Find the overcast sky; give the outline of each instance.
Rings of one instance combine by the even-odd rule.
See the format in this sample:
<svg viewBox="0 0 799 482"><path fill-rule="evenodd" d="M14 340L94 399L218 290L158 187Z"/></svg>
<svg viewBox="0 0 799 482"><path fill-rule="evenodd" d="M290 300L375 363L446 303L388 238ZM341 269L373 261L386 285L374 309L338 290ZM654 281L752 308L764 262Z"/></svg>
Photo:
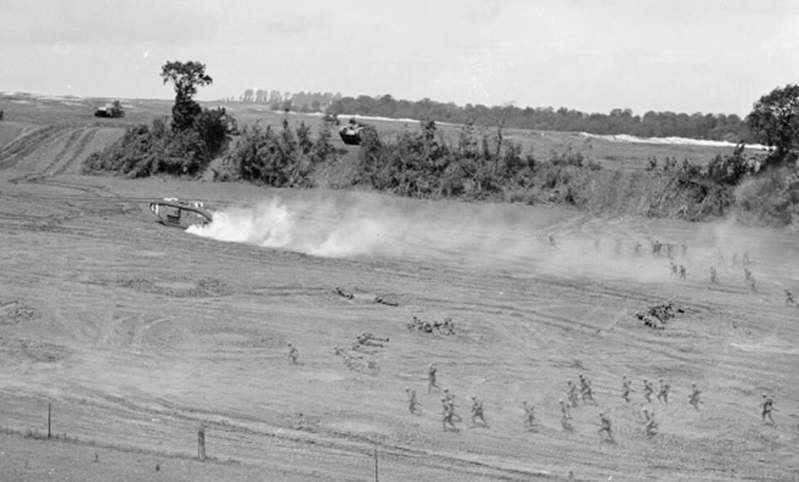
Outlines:
<svg viewBox="0 0 799 482"><path fill-rule="evenodd" d="M799 82L799 0L359 0L0 0L0 91L124 98L173 98L173 90L160 82L159 69L167 60L203 61L215 84L201 89L197 99L208 100L241 95L247 87L286 91L328 91L351 95L391 95L399 99L419 100L424 97L443 102L565 107L588 112L608 112L614 108L630 108L640 115L649 110L661 111L748 114L754 101L776 87Z"/></svg>

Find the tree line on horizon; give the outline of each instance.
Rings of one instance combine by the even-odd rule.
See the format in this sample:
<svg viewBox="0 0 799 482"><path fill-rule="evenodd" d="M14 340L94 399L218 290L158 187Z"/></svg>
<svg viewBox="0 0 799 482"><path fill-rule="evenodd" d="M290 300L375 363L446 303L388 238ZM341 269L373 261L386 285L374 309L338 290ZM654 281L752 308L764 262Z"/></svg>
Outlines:
<svg viewBox="0 0 799 482"><path fill-rule="evenodd" d="M390 95L345 97L338 93L286 92L282 93L278 90L247 89L238 101L267 104L274 111L316 112L334 115L359 115L403 119L426 120L458 124L470 123L487 127L501 127L564 132L583 132L601 135L615 135L624 134L642 137L676 137L750 143L755 142L755 138L744 119L735 114L706 114L698 112L692 114L648 111L643 116L635 114L631 109L614 109L607 113L586 113L575 109L546 107L487 106L480 104L468 104L461 106L454 103L437 102L427 98L418 101L398 100Z"/></svg>

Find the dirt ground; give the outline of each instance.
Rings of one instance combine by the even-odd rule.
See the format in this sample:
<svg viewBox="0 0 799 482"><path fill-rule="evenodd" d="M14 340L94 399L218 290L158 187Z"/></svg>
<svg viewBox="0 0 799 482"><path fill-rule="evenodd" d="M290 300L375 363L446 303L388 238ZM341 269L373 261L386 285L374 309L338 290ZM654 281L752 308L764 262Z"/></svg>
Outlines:
<svg viewBox="0 0 799 482"><path fill-rule="evenodd" d="M380 480L566 480L571 470L577 480L793 480L799 477L799 307L786 305L785 288L799 296L799 241L795 232L649 220L635 217L593 218L574 211L519 206L410 201L363 193L269 190L243 185L153 179L136 181L78 175L81 161L94 149L122 134L119 128L103 126L41 126L5 122L0 130L0 471L0 480L264 480L375 480L375 450ZM210 228L188 232L156 224L147 202L167 196L202 200L217 214ZM559 403L569 380L582 374L591 380L596 402L572 408L572 430L561 427ZM428 393L427 366L437 365L439 386L450 388L463 421L455 432L442 430L440 389ZM645 326L634 314L670 299L683 309L659 331ZM644 379L671 383L668 403L644 401ZM414 316L426 321L454 321L454 335L407 329ZM668 254L652 255L651 241L673 244L673 262L687 268L687 280L671 275ZM488 427L471 426L470 395L483 399ZM762 423L759 406L764 392L774 399L776 424ZM643 406L656 413L660 432L650 439L643 432ZM613 424L614 443L598 433L599 411L607 413ZM366 332L390 341L355 350L356 336ZM206 427L208 461L197 462L197 430ZM422 413L409 414L405 388L416 389ZM534 403L538 424L526 429L522 402ZM755 291L744 283L743 253L748 253ZM622 376L634 382L631 402L621 399ZM693 382L702 392L698 411L687 403ZM287 342L299 349L299 364L289 364ZM46 441L48 403L52 408L52 439ZM717 268L718 283L710 284L710 266Z"/></svg>

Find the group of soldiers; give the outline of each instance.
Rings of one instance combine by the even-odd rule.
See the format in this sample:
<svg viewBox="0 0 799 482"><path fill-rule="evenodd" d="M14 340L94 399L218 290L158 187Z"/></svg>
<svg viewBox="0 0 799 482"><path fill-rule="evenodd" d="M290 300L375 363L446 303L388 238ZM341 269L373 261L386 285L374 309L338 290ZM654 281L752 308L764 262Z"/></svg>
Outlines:
<svg viewBox="0 0 799 482"><path fill-rule="evenodd" d="M570 379L566 380L565 398L559 399L562 427L566 430L573 430L571 408L585 404L598 405L594 397L591 381L581 373L576 384ZM448 388L443 388L441 400L442 406L442 423L444 431L457 431L456 422L463 421L456 411L455 397ZM663 404L668 404L672 385L661 378L658 379L658 388L654 386L653 382L645 378L642 381L642 392L646 404L652 403L654 399ZM659 425L655 418L655 413L645 405L642 409L643 419L643 433L648 437L657 436ZM485 418L483 401L471 395L471 418L472 426L489 426ZM613 434L613 425L608 412L603 410L599 412L599 435L611 441L615 441ZM533 429L538 423L533 404L523 401L522 406L524 413L523 426L527 429ZM415 388L406 387L408 398L408 409L413 414L421 414L421 408ZM432 393L433 389L440 389L437 376L437 367L429 363L427 373L428 393ZM773 400L764 393L761 405L763 422L767 419L774 424L772 416ZM687 402L696 410L700 409L702 391L693 382ZM622 376L621 397L626 402L632 402L631 394L635 391L629 378Z"/></svg>

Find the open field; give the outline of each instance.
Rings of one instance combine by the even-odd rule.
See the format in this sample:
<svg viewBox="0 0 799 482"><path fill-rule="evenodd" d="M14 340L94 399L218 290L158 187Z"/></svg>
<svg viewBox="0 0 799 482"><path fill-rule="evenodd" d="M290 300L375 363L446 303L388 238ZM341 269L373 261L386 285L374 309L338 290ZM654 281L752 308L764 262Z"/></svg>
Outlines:
<svg viewBox="0 0 799 482"><path fill-rule="evenodd" d="M78 175L86 155L122 134L118 127L62 112L53 125L18 106L20 120L12 121L5 103L6 121L0 124L0 470L1 480L288 480L374 480L374 449L378 451L380 480L565 480L571 470L578 480L794 480L799 472L799 308L785 304L784 290L799 291L799 240L794 232L624 217L600 218L569 210L521 206L412 201L365 193L265 189L247 185L152 179L135 181ZM146 203L167 196L202 200L218 214L210 228L188 232L156 225ZM561 428L559 404L568 379L575 380L583 373L592 381L597 404L573 408L573 431ZM437 365L439 382L453 392L464 421L456 432L442 430L440 391L427 392L427 364ZM645 327L634 314L670 299L685 310L660 330ZM654 239L675 245L674 261L687 267L687 280L671 276L667 256L652 256L649 246ZM407 330L414 315L426 320L454 320L454 336ZM644 402L642 379L670 381L670 403ZM468 395L484 400L488 427L470 427ZM365 354L351 346L364 331L391 340ZM661 432L651 439L642 434L642 406L657 412ZM761 423L759 405L764 392L775 398L775 425ZM613 420L615 443L604 441L596 431L601 409ZM206 425L209 461L195 461L199 425ZM523 427L523 400L534 404L539 422L531 431ZM407 410L405 387L416 388L423 411L415 416ZM746 288L740 258L748 251L757 291ZM47 404L53 408L53 432L70 441L38 440L47 430ZM700 410L686 403L693 382L702 390ZM621 400L623 375L633 380L632 402ZM299 348L299 365L288 364L288 341ZM719 284L709 284L709 267L718 268ZM333 351L336 344L352 357L349 364ZM147 108L139 115L150 119L161 111Z"/></svg>

